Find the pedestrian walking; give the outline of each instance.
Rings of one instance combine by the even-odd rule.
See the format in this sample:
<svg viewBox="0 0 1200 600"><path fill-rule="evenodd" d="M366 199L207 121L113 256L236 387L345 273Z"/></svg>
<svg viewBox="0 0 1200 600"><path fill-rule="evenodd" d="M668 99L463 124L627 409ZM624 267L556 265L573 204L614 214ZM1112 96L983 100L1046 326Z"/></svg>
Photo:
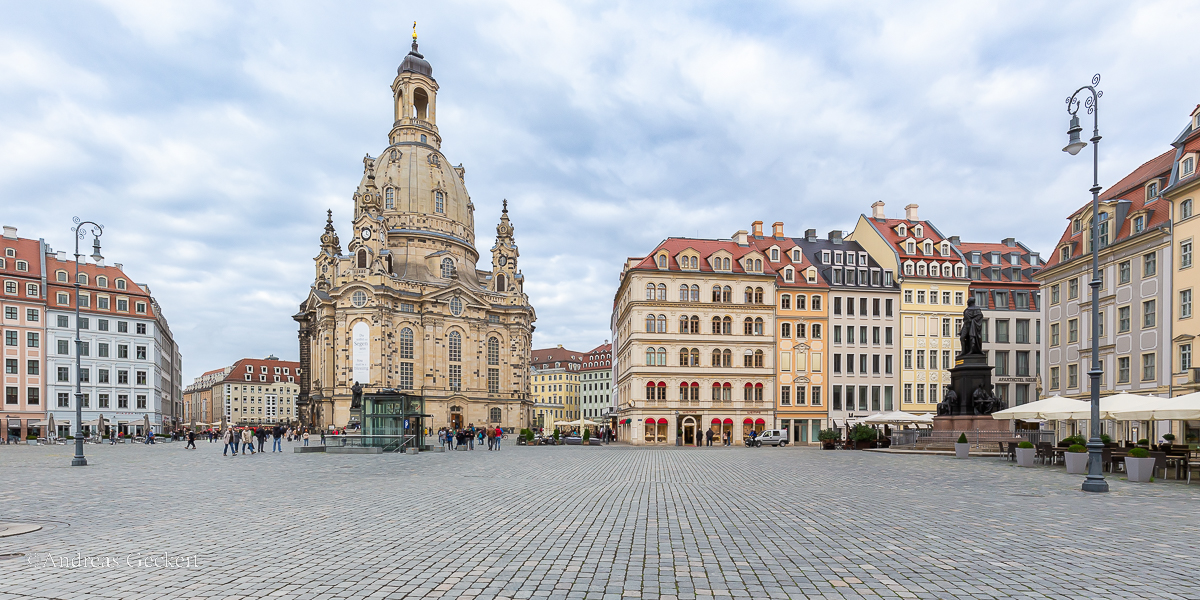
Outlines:
<svg viewBox="0 0 1200 600"><path fill-rule="evenodd" d="M494 449L498 452L500 449L500 445L503 435L503 431L501 427L497 427L494 432Z"/></svg>
<svg viewBox="0 0 1200 600"><path fill-rule="evenodd" d="M224 432L223 437L224 446L223 451L223 456L228 455L228 450L233 449L233 455L236 456L237 452L237 448L234 441L234 429L231 427Z"/></svg>
<svg viewBox="0 0 1200 600"><path fill-rule="evenodd" d="M242 451L244 455L248 448L251 455L255 453L253 442L253 438L250 428L242 429L241 435Z"/></svg>
<svg viewBox="0 0 1200 600"><path fill-rule="evenodd" d="M195 445L195 431L188 431L187 435L188 443L185 449L197 449Z"/></svg>

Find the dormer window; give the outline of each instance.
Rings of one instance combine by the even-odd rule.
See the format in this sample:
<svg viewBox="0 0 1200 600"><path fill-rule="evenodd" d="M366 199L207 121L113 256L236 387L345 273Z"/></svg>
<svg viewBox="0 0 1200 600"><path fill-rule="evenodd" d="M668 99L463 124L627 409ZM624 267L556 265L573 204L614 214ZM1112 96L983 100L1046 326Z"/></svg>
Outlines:
<svg viewBox="0 0 1200 600"><path fill-rule="evenodd" d="M1060 250L1060 261L1064 262L1070 259L1071 255L1070 246L1063 246Z"/></svg>
<svg viewBox="0 0 1200 600"><path fill-rule="evenodd" d="M932 243L927 241L924 245L923 251L925 255L933 255L933 247Z"/></svg>
<svg viewBox="0 0 1200 600"><path fill-rule="evenodd" d="M858 254L859 266L868 266L868 256L866 252L859 252Z"/></svg>
<svg viewBox="0 0 1200 600"><path fill-rule="evenodd" d="M907 276L912 276L914 273L914 265L910 262L906 262L904 265L904 274Z"/></svg>
<svg viewBox="0 0 1200 600"><path fill-rule="evenodd" d="M1189 156L1180 161L1179 177L1182 178L1191 176L1195 170L1195 156Z"/></svg>
<svg viewBox="0 0 1200 600"><path fill-rule="evenodd" d="M1158 195L1158 181L1153 181L1148 183L1145 189L1147 202L1153 201Z"/></svg>
<svg viewBox="0 0 1200 600"><path fill-rule="evenodd" d="M965 276L965 269L964 264L960 263L955 265L954 269L955 277L962 278Z"/></svg>
<svg viewBox="0 0 1200 600"><path fill-rule="evenodd" d="M784 280L788 282L793 282L793 271L790 267L784 270Z"/></svg>
<svg viewBox="0 0 1200 600"><path fill-rule="evenodd" d="M915 242L910 240L906 245L906 253L911 255L916 253L916 246Z"/></svg>
<svg viewBox="0 0 1200 600"><path fill-rule="evenodd" d="M920 224L913 227L913 232L915 237L920 238L924 237L923 234L923 228Z"/></svg>
<svg viewBox="0 0 1200 600"><path fill-rule="evenodd" d="M830 264L831 260L831 255L830 251L826 250L821 252L821 262L824 264Z"/></svg>
<svg viewBox="0 0 1200 600"><path fill-rule="evenodd" d="M797 263L802 261L802 252L798 249L792 249L792 261Z"/></svg>
<svg viewBox="0 0 1200 600"><path fill-rule="evenodd" d="M771 256L771 262L778 262L780 256L778 248L771 248L770 252Z"/></svg>
<svg viewBox="0 0 1200 600"><path fill-rule="evenodd" d="M843 253L839 251L833 254L833 264L837 265L841 265L843 262Z"/></svg>
<svg viewBox="0 0 1200 600"><path fill-rule="evenodd" d="M950 256L950 246L948 242L943 241L941 244L940 254L943 256Z"/></svg>
<svg viewBox="0 0 1200 600"><path fill-rule="evenodd" d="M119 290L125 290L126 288L126 283L124 279L117 279L116 282L116 288Z"/></svg>
<svg viewBox="0 0 1200 600"><path fill-rule="evenodd" d="M927 267L926 263L922 262L917 264L917 275L922 277L927 275Z"/></svg>
<svg viewBox="0 0 1200 600"><path fill-rule="evenodd" d="M816 283L817 277L816 269L810 268L806 272L806 278L809 283Z"/></svg>
<svg viewBox="0 0 1200 600"><path fill-rule="evenodd" d="M1072 223L1072 233L1079 233L1081 228L1081 223L1079 219L1074 219Z"/></svg>
<svg viewBox="0 0 1200 600"><path fill-rule="evenodd" d="M907 236L907 227L903 224L902 224L898 226L897 232L899 236L903 237Z"/></svg>

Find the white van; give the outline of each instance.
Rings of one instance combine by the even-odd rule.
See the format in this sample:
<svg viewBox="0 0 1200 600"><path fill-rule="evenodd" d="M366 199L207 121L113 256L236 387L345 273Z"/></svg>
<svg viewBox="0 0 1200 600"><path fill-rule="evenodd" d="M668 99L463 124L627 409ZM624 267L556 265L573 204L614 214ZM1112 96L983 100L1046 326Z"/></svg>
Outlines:
<svg viewBox="0 0 1200 600"><path fill-rule="evenodd" d="M788 431L782 430L765 430L758 435L757 439L758 445L786 446L788 442Z"/></svg>

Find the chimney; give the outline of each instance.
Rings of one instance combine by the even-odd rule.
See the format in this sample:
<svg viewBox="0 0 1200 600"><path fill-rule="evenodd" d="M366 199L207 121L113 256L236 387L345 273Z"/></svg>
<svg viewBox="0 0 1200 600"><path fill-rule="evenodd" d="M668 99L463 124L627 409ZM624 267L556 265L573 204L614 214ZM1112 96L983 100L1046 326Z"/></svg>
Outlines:
<svg viewBox="0 0 1200 600"><path fill-rule="evenodd" d="M961 243L960 237L956 235L954 236L950 236L947 240L954 246L959 246Z"/></svg>
<svg viewBox="0 0 1200 600"><path fill-rule="evenodd" d="M10 239L14 240L18 238L17 233L17 228L12 226L5 225L3 228L3 237L6 239Z"/></svg>
<svg viewBox="0 0 1200 600"><path fill-rule="evenodd" d="M748 246L748 241L747 237L748 235L747 231L743 230L738 230L732 237L732 241L736 242L740 246Z"/></svg>
<svg viewBox="0 0 1200 600"><path fill-rule="evenodd" d="M123 266L122 263L114 263L113 266L118 270L123 270Z"/></svg>
<svg viewBox="0 0 1200 600"><path fill-rule="evenodd" d="M1016 240L1012 237L1002 239L1002 243L1008 247L1012 248L1016 247Z"/></svg>
<svg viewBox="0 0 1200 600"><path fill-rule="evenodd" d="M919 221L918 213L919 206L914 203L905 206L906 215L906 219L910 221Z"/></svg>
<svg viewBox="0 0 1200 600"><path fill-rule="evenodd" d="M842 234L844 233L840 230L834 230L829 232L828 237L831 242L839 245L843 243Z"/></svg>
<svg viewBox="0 0 1200 600"><path fill-rule="evenodd" d="M763 227L762 229L763 221L753 221L752 226L753 236L758 237L762 237L763 233Z"/></svg>
<svg viewBox="0 0 1200 600"><path fill-rule="evenodd" d="M817 239L817 231L814 229L806 229L804 235L806 241L811 242L815 242Z"/></svg>
<svg viewBox="0 0 1200 600"><path fill-rule="evenodd" d="M872 217L876 219L886 219L884 211L885 203L882 201L877 201L871 205L872 211Z"/></svg>
<svg viewBox="0 0 1200 600"><path fill-rule="evenodd" d="M65 262L67 259L67 252L65 251L58 251L56 257L58 261Z"/></svg>
<svg viewBox="0 0 1200 600"><path fill-rule="evenodd" d="M780 239L784 237L784 222L774 222L773 225L773 237Z"/></svg>

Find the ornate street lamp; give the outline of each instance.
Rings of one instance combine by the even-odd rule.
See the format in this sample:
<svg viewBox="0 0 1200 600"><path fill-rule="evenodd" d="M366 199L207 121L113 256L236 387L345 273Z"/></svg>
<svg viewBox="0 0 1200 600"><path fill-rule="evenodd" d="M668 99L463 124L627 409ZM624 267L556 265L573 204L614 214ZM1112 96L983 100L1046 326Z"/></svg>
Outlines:
<svg viewBox="0 0 1200 600"><path fill-rule="evenodd" d="M81 374L81 342L79 322L80 312L80 295L79 264L82 257L80 253L79 242L89 234L93 236L93 252L91 256L97 263L103 259L100 250L99 238L103 232L103 226L90 221L81 221L78 217L74 217L72 221L76 224L72 231L76 234L74 255L75 259L75 341L76 371L75 375L76 387L75 393L76 415L77 424L75 442L75 455L71 461L71 466L86 466L87 462L83 452L83 432Z"/></svg>
<svg viewBox="0 0 1200 600"><path fill-rule="evenodd" d="M1068 112L1071 116L1068 132L1070 142L1062 150L1072 155L1078 154L1088 144L1080 140L1079 134L1082 130L1077 113L1081 106L1094 118L1093 136L1089 139L1094 148L1093 165L1092 208L1092 221L1090 229L1092 262L1092 278L1089 284L1091 289L1091 367L1089 371L1091 408L1090 423L1090 437L1087 444L1089 455L1088 475L1082 485L1083 492L1109 492L1109 487L1102 473L1102 450L1104 446L1100 438L1100 379L1102 372L1099 360L1099 289L1101 285L1099 270L1098 250L1100 245L1098 195L1101 188L1098 183L1098 144L1101 139L1098 130L1098 100L1104 94L1096 89L1100 81L1100 74L1095 74L1090 84L1080 88L1066 100ZM1081 102L1078 97L1086 89L1088 93Z"/></svg>

